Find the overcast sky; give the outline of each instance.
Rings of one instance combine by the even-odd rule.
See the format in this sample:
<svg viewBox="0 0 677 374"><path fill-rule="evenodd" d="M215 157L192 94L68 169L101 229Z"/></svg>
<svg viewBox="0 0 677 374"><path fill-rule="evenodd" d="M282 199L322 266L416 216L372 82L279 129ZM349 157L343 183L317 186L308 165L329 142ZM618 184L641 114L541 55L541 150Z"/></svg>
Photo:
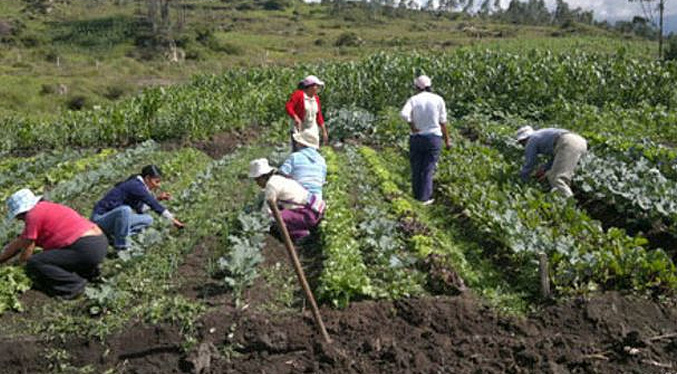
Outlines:
<svg viewBox="0 0 677 374"><path fill-rule="evenodd" d="M635 16L644 16L641 5L636 2L631 3L627 0L566 0L572 10L579 7L585 10L593 10L595 19L600 20L607 20L612 23L619 20L630 20ZM667 32L673 31L677 31L677 4L666 1L665 15ZM547 7L555 8L556 0L545 0ZM510 2L510 0L501 0L504 9Z"/></svg>
<svg viewBox="0 0 677 374"><path fill-rule="evenodd" d="M612 23L619 20L626 20L630 21L635 16L644 16L640 3L634 2L632 3L627 0L566 0L572 10L579 7L585 10L593 10L595 19L598 20L607 20ZM667 1L665 11L666 27L666 33L673 32L677 32L677 3L673 2ZM554 9L557 0L545 0L547 6ZM508 5L511 0L501 0L504 10ZM420 3L424 3L427 0L416 0ZM481 0L475 0L476 5L483 1ZM317 2L321 0L305 0Z"/></svg>
<svg viewBox="0 0 677 374"><path fill-rule="evenodd" d="M586 10L593 10L596 19L601 20L607 19L608 20L613 21L621 19L629 20L634 16L643 14L642 9L639 3L631 3L626 0L569 0L565 1L573 8L579 7ZM556 2L555 0L545 0L546 4L554 9ZM666 15L676 13L675 9L670 9L670 4L668 4L666 8ZM505 7L509 4L510 0L502 0L503 7Z"/></svg>

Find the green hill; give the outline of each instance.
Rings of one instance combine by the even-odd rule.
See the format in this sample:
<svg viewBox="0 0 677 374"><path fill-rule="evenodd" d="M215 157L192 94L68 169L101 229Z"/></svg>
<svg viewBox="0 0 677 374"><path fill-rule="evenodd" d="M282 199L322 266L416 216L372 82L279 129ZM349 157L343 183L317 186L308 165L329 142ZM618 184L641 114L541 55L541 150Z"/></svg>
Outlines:
<svg viewBox="0 0 677 374"><path fill-rule="evenodd" d="M648 55L651 47L646 41L623 39L606 30L590 26L576 25L564 28L503 24L455 13L436 13L349 4L338 10L331 6L290 1L209 1L201 0L170 2L164 13L157 1L131 1L55 0L50 2L26 0L0 2L0 115L43 116L70 110L85 109L105 105L136 93L145 87L185 82L194 74L219 73L229 68L279 65L356 59L380 51L403 51L416 50L434 53L461 46L483 43L499 43L509 48L522 48L536 44L551 46L553 38L560 39L554 48L576 48L579 38L611 38L603 45L612 49L622 46L639 55ZM561 42L562 37L571 40L571 44Z"/></svg>

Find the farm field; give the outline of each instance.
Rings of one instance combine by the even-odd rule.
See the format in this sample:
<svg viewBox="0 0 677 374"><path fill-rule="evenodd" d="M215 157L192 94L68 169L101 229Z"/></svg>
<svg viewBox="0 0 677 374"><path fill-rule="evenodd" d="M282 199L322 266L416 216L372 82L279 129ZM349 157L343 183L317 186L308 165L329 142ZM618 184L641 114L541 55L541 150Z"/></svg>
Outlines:
<svg viewBox="0 0 677 374"><path fill-rule="evenodd" d="M89 286L84 297L73 301L53 300L33 289L21 266L0 266L0 372L117 373L195 372L338 373L668 373L677 369L677 309L674 304L677 287L677 184L675 63L655 61L591 38L582 49L567 49L567 40L530 48L472 47L437 53L377 53L356 61L230 70L220 75L201 75L182 85L151 89L107 107L45 119L18 116L1 118L0 194L3 199L25 185L88 216L93 205L109 187L151 162L166 173L162 188L175 194L168 207L187 224L184 230L171 229L158 219L124 254L110 253L104 264L102 280ZM327 212L312 240L297 248L334 343L322 343L282 245L268 234L268 218L259 212L258 188L247 176L248 161L264 156L278 166L289 153L287 120L281 108L300 77L312 72L327 82L321 96L332 145L320 149L328 164ZM434 90L448 101L452 147L442 153L436 175L435 204L425 207L411 198L406 125L398 118L398 110L412 92L411 80L421 72L432 76ZM512 139L515 130L526 123L536 127L563 126L588 138L590 149L574 180L575 199L567 200L548 193L543 185L518 181L523 152ZM542 298L537 261L545 254L553 296ZM18 225L0 227L4 243L17 233Z"/></svg>

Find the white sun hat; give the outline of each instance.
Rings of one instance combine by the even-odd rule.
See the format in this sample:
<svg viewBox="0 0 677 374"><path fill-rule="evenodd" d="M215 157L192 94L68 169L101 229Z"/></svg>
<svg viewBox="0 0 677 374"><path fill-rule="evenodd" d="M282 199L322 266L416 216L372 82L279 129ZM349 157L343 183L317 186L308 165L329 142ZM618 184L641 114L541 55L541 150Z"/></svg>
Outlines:
<svg viewBox="0 0 677 374"><path fill-rule="evenodd" d="M25 213L31 210L42 198L42 196L36 196L29 188L25 188L18 191L13 194L7 199L8 213L8 219L10 220L15 218L20 214Z"/></svg>
<svg viewBox="0 0 677 374"><path fill-rule="evenodd" d="M292 137L295 142L303 146L319 149L319 136L317 131L310 131L313 129L310 129L299 132L293 133Z"/></svg>
<svg viewBox="0 0 677 374"><path fill-rule="evenodd" d="M305 77L302 82L304 87L309 87L307 86L315 85L324 86L325 84L324 82L320 80L317 76L313 75L308 75L310 76Z"/></svg>
<svg viewBox="0 0 677 374"><path fill-rule="evenodd" d="M249 177L254 179L272 172L276 170L270 166L266 158L260 158L262 159L257 159L250 162Z"/></svg>
<svg viewBox="0 0 677 374"><path fill-rule="evenodd" d="M534 130L531 126L524 126L520 128L519 128L516 133L516 141L520 141L524 140L528 138L533 134Z"/></svg>
<svg viewBox="0 0 677 374"><path fill-rule="evenodd" d="M422 75L414 79L414 84L417 88L422 90L431 87L432 81L431 83L431 78L426 75Z"/></svg>

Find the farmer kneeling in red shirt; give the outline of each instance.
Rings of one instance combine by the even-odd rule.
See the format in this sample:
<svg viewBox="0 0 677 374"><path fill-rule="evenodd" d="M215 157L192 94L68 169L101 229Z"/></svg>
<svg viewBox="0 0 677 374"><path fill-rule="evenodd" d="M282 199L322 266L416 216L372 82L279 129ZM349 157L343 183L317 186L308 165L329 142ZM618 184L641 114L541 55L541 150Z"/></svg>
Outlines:
<svg viewBox="0 0 677 374"><path fill-rule="evenodd" d="M74 210L66 206L42 200L41 196L35 196L30 189L22 189L10 196L7 202L9 213L9 219L18 219L26 223L22 234L8 244L0 255L0 264L5 262L21 252L20 261L27 261L26 269L30 277L47 293L67 299L72 299L83 293L88 280L99 275L99 265L106 256L108 242L106 237L96 224L81 216ZM43 252L33 255L35 246L43 248Z"/></svg>

